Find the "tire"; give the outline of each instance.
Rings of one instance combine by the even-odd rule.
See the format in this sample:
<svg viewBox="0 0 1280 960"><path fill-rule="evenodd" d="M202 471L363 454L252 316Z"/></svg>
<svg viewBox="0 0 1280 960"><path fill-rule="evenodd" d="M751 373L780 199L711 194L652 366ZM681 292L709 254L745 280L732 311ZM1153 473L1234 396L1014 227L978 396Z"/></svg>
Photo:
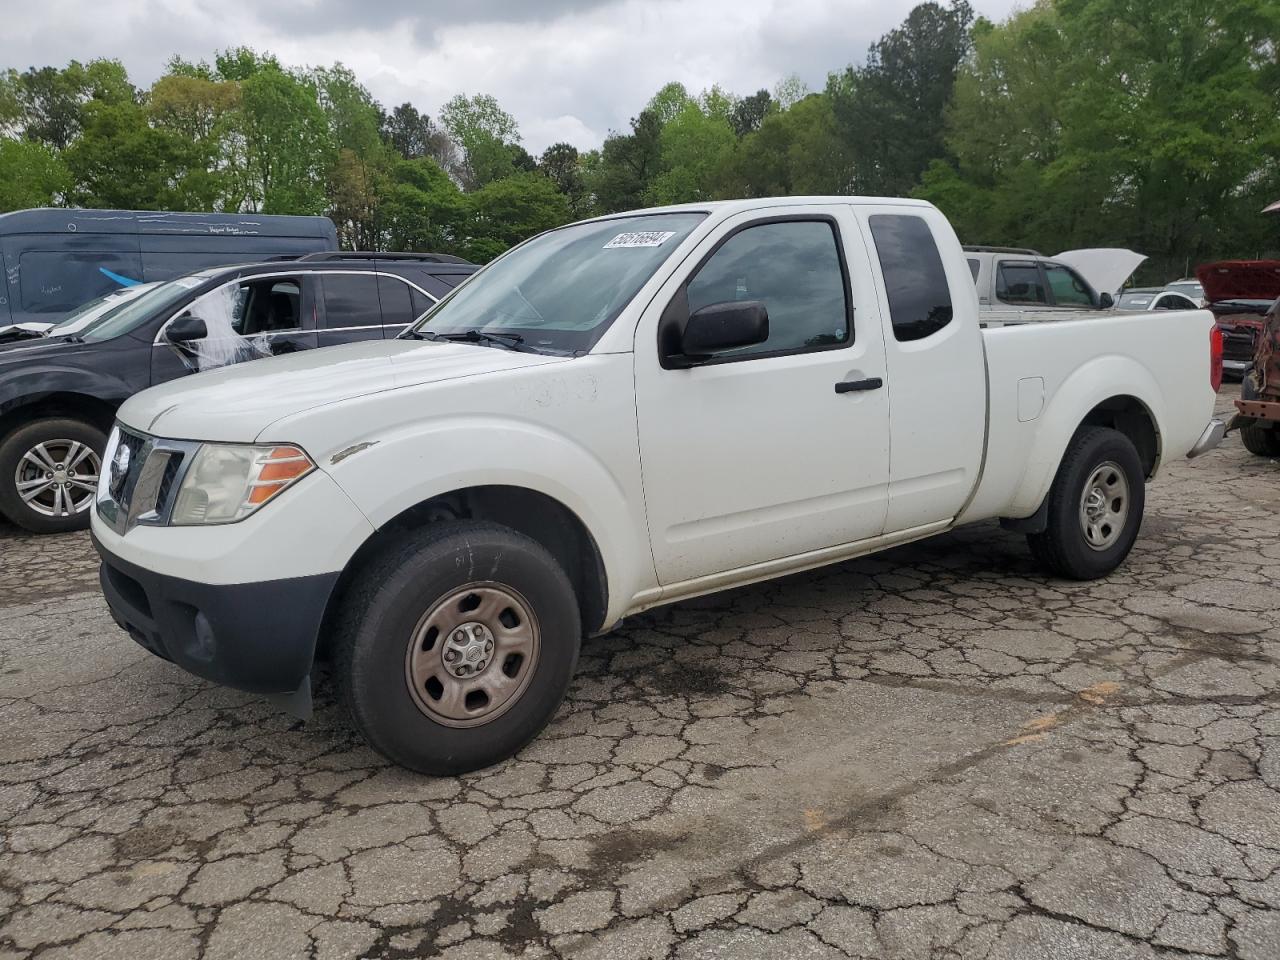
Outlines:
<svg viewBox="0 0 1280 960"><path fill-rule="evenodd" d="M1049 493L1047 527L1043 532L1028 534L1028 542L1035 559L1049 574L1076 580L1093 580L1109 574L1126 558L1138 534L1145 502L1145 475L1136 447L1124 434L1110 428L1086 426L1077 431L1064 455Z"/></svg>
<svg viewBox="0 0 1280 960"><path fill-rule="evenodd" d="M454 775L490 766L515 754L546 726L562 701L574 673L581 641L581 624L575 593L565 573L545 547L506 527L487 522L457 521L433 524L411 532L389 545L366 566L345 594L334 630L334 660L338 682L355 726L375 750L404 767L429 775Z"/></svg>
<svg viewBox="0 0 1280 960"><path fill-rule="evenodd" d="M83 529L88 526L106 438L100 429L84 421L68 418L45 418L22 426L8 434L0 444L0 512L20 527L37 534L57 533Z"/></svg>
<svg viewBox="0 0 1280 960"><path fill-rule="evenodd" d="M1245 422L1240 427L1240 433L1243 444L1250 453L1264 457L1280 457L1280 427L1253 422Z"/></svg>

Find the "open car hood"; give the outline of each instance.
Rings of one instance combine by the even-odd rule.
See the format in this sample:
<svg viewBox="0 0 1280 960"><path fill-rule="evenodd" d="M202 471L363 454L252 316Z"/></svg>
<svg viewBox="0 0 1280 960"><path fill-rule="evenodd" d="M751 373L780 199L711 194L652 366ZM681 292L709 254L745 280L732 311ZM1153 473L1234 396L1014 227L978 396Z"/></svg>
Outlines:
<svg viewBox="0 0 1280 960"><path fill-rule="evenodd" d="M1270 260L1226 261L1202 265L1196 268L1196 274L1204 288L1206 299L1211 302L1226 300L1273 300L1280 297L1280 261Z"/></svg>
<svg viewBox="0 0 1280 960"><path fill-rule="evenodd" d="M1108 293L1115 296L1133 273L1148 257L1124 248L1086 248L1059 253L1054 259L1074 269L1099 293Z"/></svg>

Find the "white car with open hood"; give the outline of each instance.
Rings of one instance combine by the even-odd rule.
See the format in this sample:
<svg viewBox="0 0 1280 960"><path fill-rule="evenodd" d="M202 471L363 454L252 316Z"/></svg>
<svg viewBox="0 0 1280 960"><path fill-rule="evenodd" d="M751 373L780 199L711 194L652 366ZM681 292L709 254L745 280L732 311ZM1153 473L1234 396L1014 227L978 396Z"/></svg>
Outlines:
<svg viewBox="0 0 1280 960"><path fill-rule="evenodd" d="M305 715L315 657L329 655L356 724L375 748L412 769L441 774L481 767L513 754L548 722L570 683L581 641L646 608L854 557L993 517L1027 534L1035 558L1050 576L1102 577L1124 560L1140 530L1146 484L1166 460L1195 455L1218 443L1223 425L1212 418L1219 371L1214 322L1206 311L1105 315L1093 323L1034 323L983 331L967 258L946 219L930 204L906 200L834 197L742 200L645 210L572 224L527 240L467 280L400 338L311 351L205 373L143 392L123 404L108 449L92 523L104 591L116 620L144 647L206 679L275 696Z"/></svg>

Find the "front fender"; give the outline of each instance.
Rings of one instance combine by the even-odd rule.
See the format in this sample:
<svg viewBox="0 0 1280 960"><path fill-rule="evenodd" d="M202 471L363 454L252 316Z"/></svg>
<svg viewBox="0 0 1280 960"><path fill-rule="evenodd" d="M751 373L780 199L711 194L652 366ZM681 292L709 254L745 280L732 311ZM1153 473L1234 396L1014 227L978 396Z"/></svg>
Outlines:
<svg viewBox="0 0 1280 960"><path fill-rule="evenodd" d="M1117 396L1129 396L1138 400L1150 414L1157 433L1157 465L1162 454L1166 405L1162 390L1150 371L1134 359L1120 355L1107 355L1093 359L1074 370L1047 399L1030 447L1022 476L1017 484L1007 512L1007 516L1022 517L1033 514L1047 495L1068 444L1087 415L1098 405Z"/></svg>
<svg viewBox="0 0 1280 960"><path fill-rule="evenodd" d="M345 457L340 452L321 464L375 527L382 527L404 511L427 500L467 488L498 485L525 488L550 497L575 514L595 540L610 585L607 623L621 617L631 596L655 583L647 542L640 539L646 530L641 497L629 496L622 483L599 457L571 438L539 423L487 416L467 416L428 421L400 429Z"/></svg>

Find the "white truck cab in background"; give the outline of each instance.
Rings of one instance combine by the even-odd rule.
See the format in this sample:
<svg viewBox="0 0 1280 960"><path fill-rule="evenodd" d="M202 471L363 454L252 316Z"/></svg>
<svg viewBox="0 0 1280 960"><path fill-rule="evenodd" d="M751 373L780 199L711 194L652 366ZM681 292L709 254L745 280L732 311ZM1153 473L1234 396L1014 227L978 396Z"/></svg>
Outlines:
<svg viewBox="0 0 1280 960"><path fill-rule="evenodd" d="M1026 531L1034 554L1051 576L1102 577L1122 561L1139 533L1146 484L1166 458L1192 456L1216 444L1214 322L1204 311L1102 316L1092 323L1040 323L981 330L971 268L948 222L932 205L908 200L834 197L742 200L639 211L565 226L519 245L462 284L401 339L336 347L212 372L141 393L121 407L92 521L106 595L116 620L147 648L210 680L278 696L305 713L316 653L329 652L356 724L375 748L414 770L448 774L491 764L518 750L550 719L571 680L581 639L653 606L877 551L971 522L997 518Z"/></svg>

